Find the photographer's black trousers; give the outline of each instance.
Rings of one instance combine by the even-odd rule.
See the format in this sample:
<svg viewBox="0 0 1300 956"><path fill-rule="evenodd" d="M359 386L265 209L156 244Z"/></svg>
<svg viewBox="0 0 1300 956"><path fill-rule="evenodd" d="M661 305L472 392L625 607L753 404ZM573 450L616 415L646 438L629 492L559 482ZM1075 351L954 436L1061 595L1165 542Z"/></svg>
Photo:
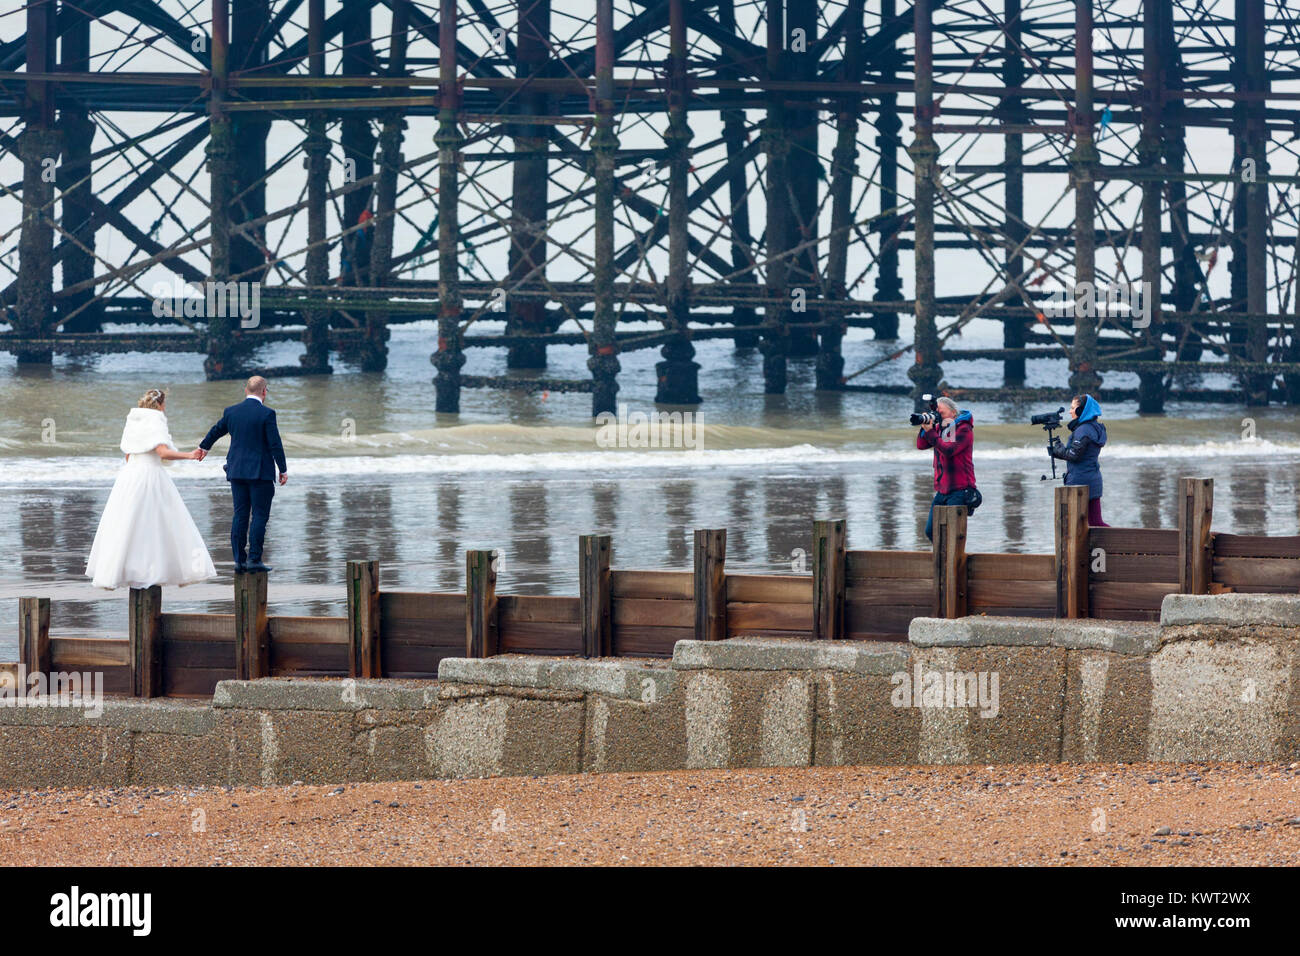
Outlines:
<svg viewBox="0 0 1300 956"><path fill-rule="evenodd" d="M925 528L925 536L932 541L934 510L935 506L952 505L967 505L968 488L948 493L936 493L931 505Z"/></svg>

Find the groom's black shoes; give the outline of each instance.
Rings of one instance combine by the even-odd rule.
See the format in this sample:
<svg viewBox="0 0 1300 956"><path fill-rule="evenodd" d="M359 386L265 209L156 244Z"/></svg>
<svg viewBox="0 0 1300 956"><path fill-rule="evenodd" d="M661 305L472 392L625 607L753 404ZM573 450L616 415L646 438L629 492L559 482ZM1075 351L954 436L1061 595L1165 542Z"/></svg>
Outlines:
<svg viewBox="0 0 1300 956"><path fill-rule="evenodd" d="M267 572L272 571L273 568L260 562L253 562L245 566L244 571L248 573Z"/></svg>
<svg viewBox="0 0 1300 956"><path fill-rule="evenodd" d="M234 573L241 574L246 572L246 568L244 564L239 563L235 563L234 568Z"/></svg>

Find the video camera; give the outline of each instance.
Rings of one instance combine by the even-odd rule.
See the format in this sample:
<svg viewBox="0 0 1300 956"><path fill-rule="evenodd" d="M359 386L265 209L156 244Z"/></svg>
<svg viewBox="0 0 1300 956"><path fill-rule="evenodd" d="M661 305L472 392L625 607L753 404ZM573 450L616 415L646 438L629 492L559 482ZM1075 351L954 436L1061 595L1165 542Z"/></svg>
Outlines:
<svg viewBox="0 0 1300 956"><path fill-rule="evenodd" d="M1054 430L1062 426L1062 419L1065 409L1062 405L1055 411L1031 416L1031 425L1041 426L1048 434L1048 440L1047 444L1052 471L1051 477L1053 481L1058 477L1055 468L1055 459L1051 454L1051 450L1058 440L1054 434ZM1039 480L1048 480L1048 475L1042 475Z"/></svg>
<svg viewBox="0 0 1300 956"><path fill-rule="evenodd" d="M922 395L922 400L927 403L929 411L918 413L913 412L910 416L910 424L913 426L921 426L933 424L939 420L939 415L937 409L937 403L934 397L929 394Z"/></svg>

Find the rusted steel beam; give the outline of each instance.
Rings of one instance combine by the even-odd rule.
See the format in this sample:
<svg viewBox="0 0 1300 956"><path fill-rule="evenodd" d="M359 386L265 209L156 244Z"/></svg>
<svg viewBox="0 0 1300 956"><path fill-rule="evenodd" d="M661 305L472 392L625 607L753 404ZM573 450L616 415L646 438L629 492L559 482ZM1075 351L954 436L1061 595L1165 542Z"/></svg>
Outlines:
<svg viewBox="0 0 1300 956"><path fill-rule="evenodd" d="M1246 353L1249 360L1257 365L1268 362L1270 335L1264 315L1268 310L1268 235L1269 219L1268 186L1258 178L1268 174L1268 135L1264 125L1265 103L1262 98L1246 103L1243 159L1250 161L1251 168L1248 172L1243 161L1242 177L1250 179L1244 184L1246 215L1246 307L1251 316L1246 327ZM1244 33L1242 48L1245 90L1258 94L1266 92L1268 84L1264 15L1264 0L1239 0L1237 30ZM1247 404L1252 405L1268 405L1274 373L1269 371L1249 374L1244 380Z"/></svg>

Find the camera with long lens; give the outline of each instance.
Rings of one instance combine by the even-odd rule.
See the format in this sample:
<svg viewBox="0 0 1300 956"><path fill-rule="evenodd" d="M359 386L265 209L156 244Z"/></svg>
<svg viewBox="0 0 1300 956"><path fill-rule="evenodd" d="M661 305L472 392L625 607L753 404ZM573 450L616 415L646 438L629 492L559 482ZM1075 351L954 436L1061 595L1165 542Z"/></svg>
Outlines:
<svg viewBox="0 0 1300 956"><path fill-rule="evenodd" d="M917 413L913 412L910 416L910 424L913 426L924 426L936 423L939 419L939 415L937 411L937 403L933 396L929 394L922 395L922 400L927 403L928 411Z"/></svg>
<svg viewBox="0 0 1300 956"><path fill-rule="evenodd" d="M1030 421L1032 425L1041 426L1048 434L1048 440L1047 444L1052 471L1051 476L1053 480L1057 479L1055 458L1051 453L1053 447L1058 441L1054 433L1055 429L1062 427L1062 419L1065 409L1062 405L1055 411L1031 416ZM1048 475L1042 475L1040 480L1048 480Z"/></svg>

